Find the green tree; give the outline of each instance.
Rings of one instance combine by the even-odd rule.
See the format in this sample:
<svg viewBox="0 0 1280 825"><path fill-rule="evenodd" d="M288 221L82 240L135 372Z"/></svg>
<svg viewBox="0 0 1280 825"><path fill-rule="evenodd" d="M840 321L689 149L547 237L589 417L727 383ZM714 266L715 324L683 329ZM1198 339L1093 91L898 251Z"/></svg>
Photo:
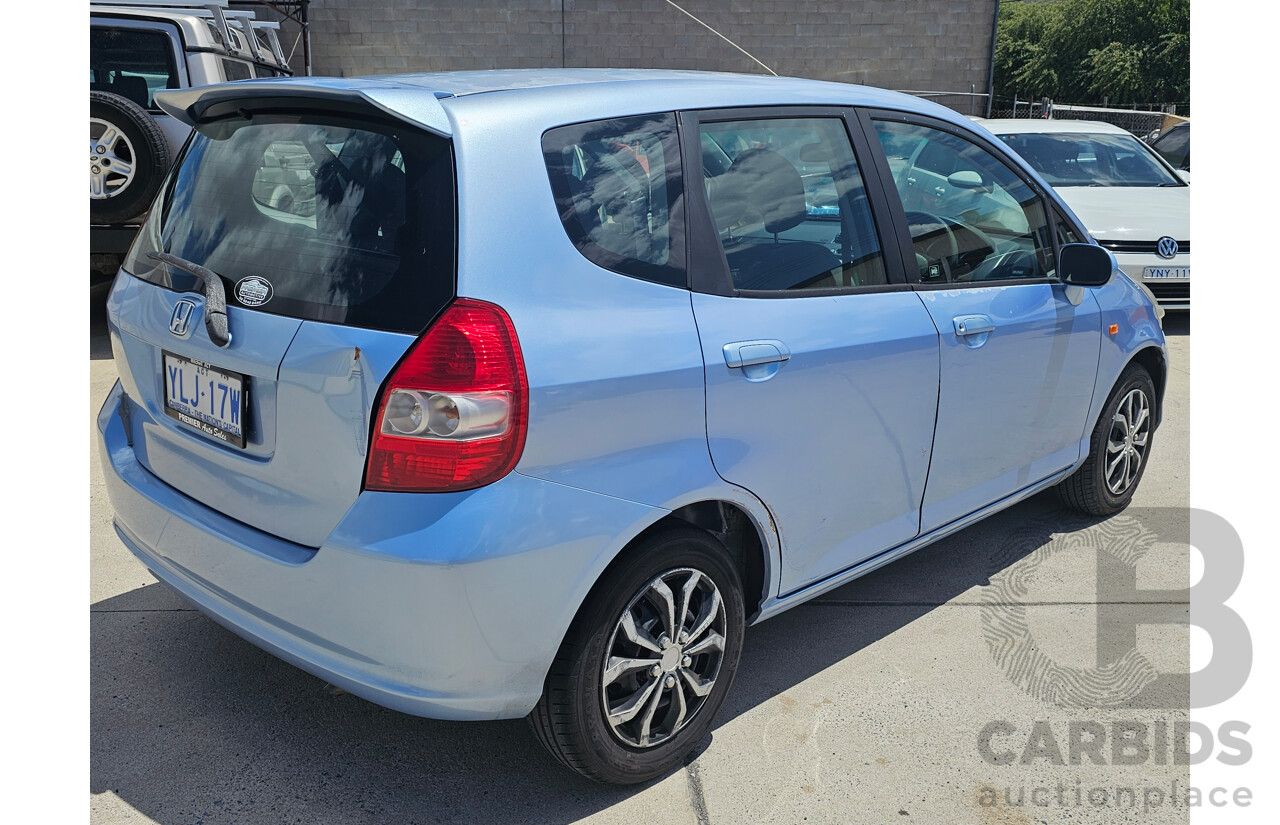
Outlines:
<svg viewBox="0 0 1280 825"><path fill-rule="evenodd" d="M994 90L998 99L1047 97L1076 103L1095 102L1106 96L1114 103L1160 103L1189 99L1190 16L1189 0L1046 0L1039 2L1005 0L1000 7L994 69Z"/></svg>

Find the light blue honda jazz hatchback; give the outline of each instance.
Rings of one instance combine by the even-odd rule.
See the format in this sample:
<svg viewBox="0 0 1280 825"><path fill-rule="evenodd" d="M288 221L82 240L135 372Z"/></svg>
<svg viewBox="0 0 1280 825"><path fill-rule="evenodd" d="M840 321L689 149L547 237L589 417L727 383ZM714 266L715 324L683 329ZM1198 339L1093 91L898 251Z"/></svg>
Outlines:
<svg viewBox="0 0 1280 825"><path fill-rule="evenodd" d="M678 72L579 70L250 81L156 94L163 109L195 128L110 292L107 315L119 378L96 421L118 536L154 575L243 638L353 694L406 713L445 719L529 718L536 735L563 764L599 781L637 783L671 770L708 733L734 679L746 625L766 619L1054 485L1071 507L1102 516L1126 507L1142 477L1160 415L1167 356L1153 305L1038 175L979 126L941 106L887 91L818 81Z"/></svg>

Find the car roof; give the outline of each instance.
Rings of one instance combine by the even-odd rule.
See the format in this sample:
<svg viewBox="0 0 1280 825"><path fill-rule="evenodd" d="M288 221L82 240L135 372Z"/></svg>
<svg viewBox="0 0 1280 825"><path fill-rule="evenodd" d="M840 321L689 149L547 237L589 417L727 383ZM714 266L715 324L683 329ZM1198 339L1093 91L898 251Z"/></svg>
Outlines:
<svg viewBox="0 0 1280 825"><path fill-rule="evenodd" d="M218 46L203 18L174 8L157 8L122 6L113 6L94 4L90 8L91 22L104 23L110 20L123 19L171 23L179 27L187 40L189 47L206 48Z"/></svg>
<svg viewBox="0 0 1280 825"><path fill-rule="evenodd" d="M354 85L364 81L395 82L457 97L486 93L555 88L567 95L587 91L586 87L602 84L625 85L628 90L641 93L650 88L660 88L664 94L677 94L683 88L712 84L725 93L738 93L745 97L792 88L826 89L830 94L847 94L852 90L900 96L896 93L843 83L767 75L683 70L649 69L512 69L385 75L349 79Z"/></svg>
<svg viewBox="0 0 1280 825"><path fill-rule="evenodd" d="M1083 120L1055 120L1031 118L1017 119L990 119L982 121L982 125L993 134L1043 133L1054 134L1072 133L1077 134L1117 134L1132 135L1127 130L1106 122Z"/></svg>
<svg viewBox="0 0 1280 825"><path fill-rule="evenodd" d="M499 117L516 109L536 108L545 123L574 123L605 117L666 111L757 106L822 105L878 107L910 111L972 127L972 122L947 108L927 100L887 90L844 83L763 75L651 69L529 69L386 75L347 78L313 77L249 80L185 90L159 92L156 99L167 112L190 124L201 120L205 111L215 104L257 97L295 97L301 95L371 102L388 113L419 123L446 137L454 132L450 116L464 109L469 117Z"/></svg>

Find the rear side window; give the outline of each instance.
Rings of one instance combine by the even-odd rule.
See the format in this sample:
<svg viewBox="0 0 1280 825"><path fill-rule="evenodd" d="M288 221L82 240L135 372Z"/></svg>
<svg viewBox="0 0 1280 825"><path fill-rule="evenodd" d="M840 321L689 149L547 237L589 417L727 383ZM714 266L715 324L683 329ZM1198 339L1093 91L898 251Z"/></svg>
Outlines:
<svg viewBox="0 0 1280 825"><path fill-rule="evenodd" d="M213 270L223 278L229 303L275 314L401 332L419 332L452 296L454 288L455 203L450 142L429 134L388 124L307 116L258 116L200 126L152 211L125 263L125 270L149 282L184 291L197 288L190 274L148 258L148 252L163 251Z"/></svg>
<svg viewBox="0 0 1280 825"><path fill-rule="evenodd" d="M549 130L542 138L544 157L561 221L571 241L584 256L601 267L632 277L680 287L686 286L683 240L677 215L682 192L678 144L674 117L669 113L576 124Z"/></svg>
<svg viewBox="0 0 1280 825"><path fill-rule="evenodd" d="M91 30L90 49L90 90L118 94L145 108L154 109L153 97L156 90L179 88L174 56L173 40L165 32L123 28L92 26Z"/></svg>
<svg viewBox="0 0 1280 825"><path fill-rule="evenodd" d="M246 62L223 58L221 62L226 80L231 81L250 79L254 76L252 66Z"/></svg>
<svg viewBox="0 0 1280 825"><path fill-rule="evenodd" d="M700 129L704 185L734 288L746 292L797 292L820 289L843 289L887 284L887 275L867 194L843 121L837 118L774 118L702 123Z"/></svg>

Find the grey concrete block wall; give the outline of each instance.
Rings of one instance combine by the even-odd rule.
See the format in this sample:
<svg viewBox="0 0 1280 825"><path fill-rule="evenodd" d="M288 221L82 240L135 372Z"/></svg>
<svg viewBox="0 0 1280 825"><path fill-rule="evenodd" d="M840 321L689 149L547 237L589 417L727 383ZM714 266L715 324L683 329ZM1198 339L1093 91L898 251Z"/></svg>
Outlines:
<svg viewBox="0 0 1280 825"><path fill-rule="evenodd" d="M664 0L314 0L311 4L313 73L323 75L351 75L495 68L579 67L649 67L763 73L762 66ZM887 88L928 91L987 91L996 0L868 0L857 2L825 0L676 0L678 4L779 74L867 84Z"/></svg>

